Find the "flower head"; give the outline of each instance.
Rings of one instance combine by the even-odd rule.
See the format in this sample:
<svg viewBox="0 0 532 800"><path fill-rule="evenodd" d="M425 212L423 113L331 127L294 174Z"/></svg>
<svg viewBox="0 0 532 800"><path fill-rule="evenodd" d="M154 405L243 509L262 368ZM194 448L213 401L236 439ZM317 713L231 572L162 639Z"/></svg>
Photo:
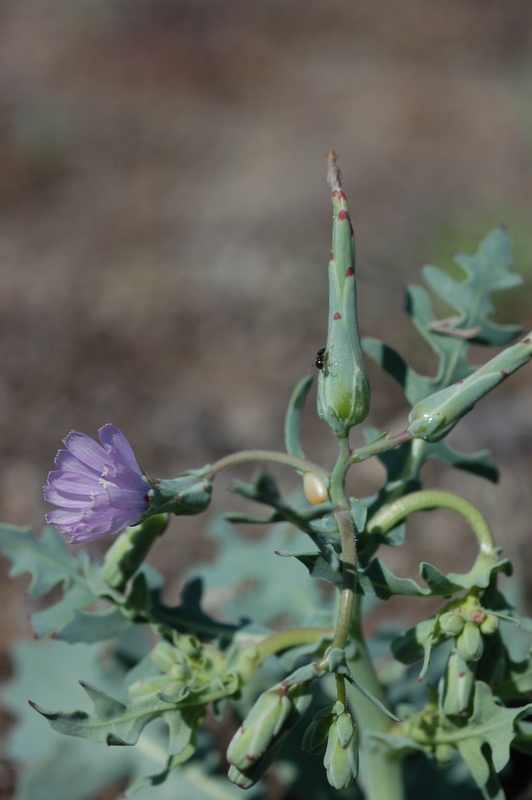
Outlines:
<svg viewBox="0 0 532 800"><path fill-rule="evenodd" d="M149 509L148 495L149 487L124 434L112 424L105 424L98 432L101 445L85 434L72 430L64 440L67 449L58 451L55 462L58 469L49 473L47 484L44 488L44 499L60 507L46 514L46 520L64 534L71 534L73 543L82 543L106 535L118 533L129 525L137 523Z"/></svg>

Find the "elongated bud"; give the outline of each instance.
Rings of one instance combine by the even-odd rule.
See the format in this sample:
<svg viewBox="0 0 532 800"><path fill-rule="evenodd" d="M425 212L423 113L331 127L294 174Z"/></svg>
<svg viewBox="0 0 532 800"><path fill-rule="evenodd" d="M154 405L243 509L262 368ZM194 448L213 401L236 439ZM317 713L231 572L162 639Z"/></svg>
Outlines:
<svg viewBox="0 0 532 800"><path fill-rule="evenodd" d="M470 411L477 401L503 381L507 376L528 362L532 357L532 331L527 337L500 353L465 379L439 391L416 404L410 414L408 431L415 437L431 442L436 442L445 436L465 414Z"/></svg>
<svg viewBox="0 0 532 800"><path fill-rule="evenodd" d="M168 523L168 516L164 514L158 514L148 518L139 525L129 528L118 537L106 554L102 571L102 578L110 586L119 590L123 590L129 578L133 575L144 560L155 540L166 530Z"/></svg>
<svg viewBox="0 0 532 800"><path fill-rule="evenodd" d="M210 470L210 465L202 469L188 473L177 478L169 480L163 479L157 479L148 493L148 497L151 509L158 512L168 512L177 515L194 515L203 512L210 504L212 492L212 484L206 476Z"/></svg>
<svg viewBox="0 0 532 800"><path fill-rule="evenodd" d="M233 738L227 750L227 759L241 771L247 772L252 764L262 756L282 731L288 732L298 720L300 716L299 712L291 696L280 688L276 687L265 692L259 697Z"/></svg>
<svg viewBox="0 0 532 800"><path fill-rule="evenodd" d="M484 647L481 632L478 625L469 620L465 622L463 631L456 640L457 649L462 658L466 661L476 661L480 659L483 653Z"/></svg>
<svg viewBox="0 0 532 800"><path fill-rule="evenodd" d="M306 730L302 740L302 749L314 755L318 755L325 751L329 734L329 731L333 718L331 706L327 706L319 711L315 714L312 721Z"/></svg>
<svg viewBox="0 0 532 800"><path fill-rule="evenodd" d="M324 758L324 764L330 785L337 789L347 788L358 774L358 730L349 713L345 711L334 720L329 729L326 752Z"/></svg>
<svg viewBox="0 0 532 800"><path fill-rule="evenodd" d="M462 716L467 714L474 689L475 677L473 672L468 664L457 651L453 651L449 657L446 671L440 682L440 697L442 710L445 716Z"/></svg>
<svg viewBox="0 0 532 800"><path fill-rule="evenodd" d="M319 415L329 426L338 438L344 438L351 427L362 422L369 412L370 389L359 337L356 304L355 261L354 238L345 195L341 188L340 176L336 166L336 156L332 151L329 155L329 181L332 189L333 223L332 249L329 264L329 316L327 346L323 358L323 365L319 375L317 403Z"/></svg>

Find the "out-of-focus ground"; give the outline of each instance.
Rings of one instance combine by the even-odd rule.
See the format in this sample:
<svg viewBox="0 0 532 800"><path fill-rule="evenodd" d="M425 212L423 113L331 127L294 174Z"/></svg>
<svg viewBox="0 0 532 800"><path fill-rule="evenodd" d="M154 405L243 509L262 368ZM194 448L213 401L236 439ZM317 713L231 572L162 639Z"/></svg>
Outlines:
<svg viewBox="0 0 532 800"><path fill-rule="evenodd" d="M259 4L240 0L2 0L0 18L0 518L14 524L40 526L46 507L40 491L62 438L72 428L92 434L109 420L125 431L143 467L152 475L171 476L244 447L282 448L283 413L294 384L312 364L316 349L324 344L327 321L326 273L331 225L324 156L330 147L338 151L356 231L360 330L394 343L422 369L436 367L402 310L402 285L417 280L422 261L448 265L456 249L470 250L496 224L506 223L515 237L517 267L529 284L502 300L501 318L531 328L532 242L532 6L528 0L357 0L271 0ZM504 476L496 489L473 477L427 468L426 484L458 489L488 514L497 537L526 580L530 554L532 406L532 369L528 366L486 399L453 435L465 450L491 447ZM421 557L453 570L474 553L467 530L443 513L428 531L425 518L413 526L410 552L392 552L394 567L410 575ZM175 524L152 558L177 588L178 573L213 552L196 519ZM0 589L0 640L3 652L11 640L30 635L24 577L9 582L4 564ZM373 403L369 423L399 430L407 408L390 379L371 368ZM335 456L334 439L310 408L304 424L307 455L330 466ZM361 497L376 488L382 474L373 464L360 467L352 491ZM0 797L9 797L11 773L0 774ZM227 507L228 495L217 489L215 508Z"/></svg>

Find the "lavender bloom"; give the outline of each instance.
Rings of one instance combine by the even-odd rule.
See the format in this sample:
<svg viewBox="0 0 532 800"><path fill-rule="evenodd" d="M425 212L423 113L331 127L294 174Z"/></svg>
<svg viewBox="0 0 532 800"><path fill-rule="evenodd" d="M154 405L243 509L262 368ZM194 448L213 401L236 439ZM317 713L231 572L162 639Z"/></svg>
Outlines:
<svg viewBox="0 0 532 800"><path fill-rule="evenodd" d="M58 451L55 462L58 469L49 473L47 484L44 488L44 499L60 507L46 514L46 521L62 533L72 535L71 542L78 544L111 534L116 534L129 525L138 523L149 508L148 496L149 487L124 434L112 424L105 424L98 432L101 445L83 433L72 430L64 440L67 449Z"/></svg>

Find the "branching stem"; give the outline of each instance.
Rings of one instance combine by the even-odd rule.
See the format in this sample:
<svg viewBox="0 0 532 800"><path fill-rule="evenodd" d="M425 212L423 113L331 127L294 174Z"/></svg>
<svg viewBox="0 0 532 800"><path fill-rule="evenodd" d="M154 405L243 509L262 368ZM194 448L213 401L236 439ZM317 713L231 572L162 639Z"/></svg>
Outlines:
<svg viewBox="0 0 532 800"><path fill-rule="evenodd" d="M305 459L285 453L265 450L247 450L237 452L224 457L213 464L211 471L208 477L211 481L218 473L228 468L238 465L251 462L268 462L275 463L291 467L296 470L302 472L310 471L321 477L328 483L329 477L329 473L320 466L313 463Z"/></svg>

